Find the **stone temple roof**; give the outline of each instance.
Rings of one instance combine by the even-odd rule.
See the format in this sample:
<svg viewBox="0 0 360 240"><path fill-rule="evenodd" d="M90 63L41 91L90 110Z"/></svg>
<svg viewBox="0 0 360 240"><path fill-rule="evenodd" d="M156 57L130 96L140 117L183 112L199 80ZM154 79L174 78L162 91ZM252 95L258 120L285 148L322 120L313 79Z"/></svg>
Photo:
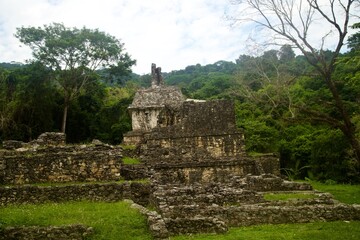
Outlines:
<svg viewBox="0 0 360 240"><path fill-rule="evenodd" d="M165 105L170 106L180 106L185 100L185 99L181 92L179 88L172 86L167 86L161 85L163 86L154 86L150 88L138 90L131 105L130 104L129 109L134 109L155 108L164 107Z"/></svg>

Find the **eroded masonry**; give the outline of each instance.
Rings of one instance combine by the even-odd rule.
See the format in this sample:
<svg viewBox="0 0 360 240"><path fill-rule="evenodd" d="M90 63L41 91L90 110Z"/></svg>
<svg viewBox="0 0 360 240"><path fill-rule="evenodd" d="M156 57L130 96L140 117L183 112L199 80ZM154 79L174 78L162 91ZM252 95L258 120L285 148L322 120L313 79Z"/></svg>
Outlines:
<svg viewBox="0 0 360 240"><path fill-rule="evenodd" d="M186 100L178 88L164 85L160 69L152 64L152 87L138 91L129 109L132 119L133 130L124 136L124 143L127 147L112 146L96 141L88 145L65 145L65 135L54 133L47 133L31 143L9 141L2 143L6 149L1 150L0 181L1 205L12 203L36 203L50 201L58 202L63 201L85 199L100 201L117 201L131 198L134 207L147 216L149 227L155 238L159 239L182 233L215 232L225 232L230 227L269 223L275 224L320 221L351 220L360 220L360 206L343 204L334 200L330 194L314 191L309 184L288 181L280 178L279 158L272 154L253 157L246 154L243 134L235 125L234 105L231 101L221 100L208 101L194 100ZM265 194L302 193L310 197L305 199L294 199L286 201L271 201L264 199ZM123 162L124 156L139 158L140 164L128 165ZM69 184L50 187L30 184L60 182ZM146 178L150 181L119 182L118 180L136 180ZM146 206L151 206L157 210L148 210ZM83 184L72 184L79 181Z"/></svg>

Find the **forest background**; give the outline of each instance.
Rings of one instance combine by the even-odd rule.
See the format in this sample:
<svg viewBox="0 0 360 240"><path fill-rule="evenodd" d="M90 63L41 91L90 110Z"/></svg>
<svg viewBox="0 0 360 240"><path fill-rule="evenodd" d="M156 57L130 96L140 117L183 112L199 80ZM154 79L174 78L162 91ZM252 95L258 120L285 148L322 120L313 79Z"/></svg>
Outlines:
<svg viewBox="0 0 360 240"><path fill-rule="evenodd" d="M262 51L253 56L241 55L235 62L221 61L203 66L199 64L188 66L184 69L163 73L165 83L179 87L187 98L200 99L229 99L235 101L236 124L245 132L246 148L249 154L276 153L280 158L282 172L292 179L301 179L308 178L322 181L356 183L360 182L359 165L349 140L334 122L342 120L329 89L305 56L296 54L290 45L282 45L281 48ZM64 91L59 85L52 69L37 60L26 64L0 63L0 140L11 139L25 141L29 141L46 131L62 131L64 100ZM128 68L104 68L95 71L77 94L77 97L68 102L66 134L68 143L86 142L96 139L112 144L121 144L123 134L131 130L131 121L127 109L132 100L137 89L150 86L151 74L138 75L128 70L135 61L128 59ZM332 76L344 104L354 126L356 139L360 139L360 31L348 37L348 51L340 54L336 62ZM331 50L320 52L324 58L333 54ZM360 24L355 24L353 28L358 29Z"/></svg>

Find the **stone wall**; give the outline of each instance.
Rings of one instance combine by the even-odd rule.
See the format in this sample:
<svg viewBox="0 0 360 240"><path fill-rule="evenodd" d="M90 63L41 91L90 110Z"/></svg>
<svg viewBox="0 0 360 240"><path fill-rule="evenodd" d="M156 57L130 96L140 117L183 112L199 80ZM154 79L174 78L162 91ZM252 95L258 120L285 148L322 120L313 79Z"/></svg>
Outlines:
<svg viewBox="0 0 360 240"><path fill-rule="evenodd" d="M82 145L50 146L42 147L37 145L30 148L20 148L15 151L3 150L0 151L0 184L25 184L51 182L73 182L96 181L114 181L120 179L121 155L121 150L107 145Z"/></svg>
<svg viewBox="0 0 360 240"><path fill-rule="evenodd" d="M135 94L134 99L132 103L128 108L132 118L132 131L141 131L146 132L158 126L158 117L160 113L166 106L170 106L175 107L181 105L184 100L185 100L181 92L177 87L169 86L158 86L146 89L141 89Z"/></svg>
<svg viewBox="0 0 360 240"><path fill-rule="evenodd" d="M320 220L325 221L329 221L348 220L346 221L360 220L360 207L342 204L327 205L317 204L319 205L283 206L268 206L264 205L244 206L234 206L226 208L219 208L218 210L227 220L229 226L245 226L261 224L303 223L319 221Z"/></svg>
<svg viewBox="0 0 360 240"><path fill-rule="evenodd" d="M158 122L158 116L161 110L160 108L150 108L146 109L135 109L131 110L132 124L132 128L134 131L141 130L145 131L149 131L157 126Z"/></svg>
<svg viewBox="0 0 360 240"><path fill-rule="evenodd" d="M245 155L244 137L242 133L236 130L235 123L234 107L232 101L191 102L185 102L178 108L165 107L161 112L158 119L159 125L150 132L144 134L144 139L140 147L140 155L145 164L154 165L161 163L174 164L205 162L210 162L232 160L238 160Z"/></svg>
<svg viewBox="0 0 360 240"><path fill-rule="evenodd" d="M178 232L176 228L172 231L172 225L175 220L181 225L184 222L194 219L200 219L200 217L206 221L210 218L217 219L224 222L225 226L232 227L246 226L264 224L306 223L308 222L323 221L337 221L341 220L352 221L360 221L360 209L359 205L331 204L321 204L307 205L303 203L289 203L288 201L287 205L288 206L264 203L250 205L230 206L209 205L206 207L197 204L187 205L178 205L173 207L171 214L165 218L169 231L173 234L183 233L182 232ZM196 232L209 232L208 227L199 225Z"/></svg>
<svg viewBox="0 0 360 240"><path fill-rule="evenodd" d="M122 165L120 171L121 177L126 180L133 180L146 179L150 177L150 174L148 169L147 166L146 166L142 164L134 164L132 165Z"/></svg>
<svg viewBox="0 0 360 240"><path fill-rule="evenodd" d="M153 166L155 173L154 177L158 183L163 184L171 184L175 183L190 184L200 182L198 183L221 182L229 182L233 176L240 176L244 177L248 174L261 174L261 169L258 165L257 162L251 159L245 159L243 160L224 161L200 162L196 162L174 163L170 164L164 163L160 163Z"/></svg>
<svg viewBox="0 0 360 240"><path fill-rule="evenodd" d="M164 217L169 217L177 215L175 214L169 215L169 212L173 212L170 208L170 206L193 205L203 206L235 204L245 204L265 202L263 195L251 190L243 189L237 189L230 187L230 185L214 183L210 183L208 184L195 184L186 186L176 185L158 185L150 200L155 205L164 213ZM154 201L154 198L158 200L160 201Z"/></svg>
<svg viewBox="0 0 360 240"><path fill-rule="evenodd" d="M238 132L236 128L235 119L234 103L232 101L220 100L215 100L211 101L202 102L186 101L181 106L174 108L165 108L160 113L158 118L160 123L159 128L155 129L157 137L158 135L166 137L170 136L174 138L188 136L203 136L220 135Z"/></svg>
<svg viewBox="0 0 360 240"><path fill-rule="evenodd" d="M194 135L190 136L178 136L176 137L172 135L171 130L166 134L164 129L163 131L155 132L145 135L145 142L141 147L141 151L140 153L142 158L146 163L153 164L164 162L171 163L194 162L204 161L225 160L231 158L239 158L245 155L244 142L243 135L239 133L231 133L220 135L202 135L198 136Z"/></svg>
<svg viewBox="0 0 360 240"><path fill-rule="evenodd" d="M112 202L126 199L130 199L139 204L148 205L150 192L151 188L149 183L129 182L122 183L106 183L78 184L51 186L39 186L29 185L0 187L0 205L2 206L10 204L33 204L49 202L80 201L78 200L103 201Z"/></svg>
<svg viewBox="0 0 360 240"><path fill-rule="evenodd" d="M261 154L261 155L253 157L251 158L253 159L257 162L258 162L260 166L261 166L264 173L275 174L273 175L279 176L281 175L280 170L280 161L279 157L274 154Z"/></svg>
<svg viewBox="0 0 360 240"><path fill-rule="evenodd" d="M43 146L52 145L56 146L61 145L65 145L66 141L66 136L64 133L58 132L46 132L41 134L38 138L28 143L20 142L22 141L9 140L3 141L3 145L2 143L4 149L12 150L22 148L27 148L35 146Z"/></svg>
<svg viewBox="0 0 360 240"><path fill-rule="evenodd" d="M82 225L71 225L67 226L61 226L41 227L37 226L29 227L14 227L0 228L0 240L37 240L41 239L54 240L62 239L63 240L78 240L87 239L94 233L93 229Z"/></svg>

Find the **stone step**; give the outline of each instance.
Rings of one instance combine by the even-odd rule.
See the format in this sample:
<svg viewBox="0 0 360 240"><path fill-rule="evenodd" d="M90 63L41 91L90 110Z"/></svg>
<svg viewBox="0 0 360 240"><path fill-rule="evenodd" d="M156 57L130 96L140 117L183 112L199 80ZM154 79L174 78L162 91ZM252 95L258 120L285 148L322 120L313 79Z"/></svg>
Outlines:
<svg viewBox="0 0 360 240"><path fill-rule="evenodd" d="M215 231L213 228L218 225L211 224L212 219L216 219L228 226L234 227L264 224L301 223L319 221L360 221L360 205L334 204L317 204L309 205L305 204L301 205L293 204L295 205L273 205L266 203L261 204L225 206L219 206L213 205L205 207L195 204L191 205L173 206L162 208L162 216L166 220L169 231L177 233L186 233L199 232L195 229L201 229L208 225L208 230L202 230L201 232L206 232ZM189 232L185 232L187 227L189 227Z"/></svg>
<svg viewBox="0 0 360 240"><path fill-rule="evenodd" d="M157 192L153 192L153 196L156 201L160 203L164 202L168 205L184 205L196 203L206 205L212 204L223 205L230 203L234 204L235 203L246 203L246 204L263 202L265 201L262 196L254 192L245 190L240 192L233 192L211 193L203 193L185 194L167 195L163 193L158 194Z"/></svg>
<svg viewBox="0 0 360 240"><path fill-rule="evenodd" d="M185 234L200 233L224 233L229 229L225 223L225 222L215 217L193 216L195 217L190 217L164 218L166 226L171 235Z"/></svg>

